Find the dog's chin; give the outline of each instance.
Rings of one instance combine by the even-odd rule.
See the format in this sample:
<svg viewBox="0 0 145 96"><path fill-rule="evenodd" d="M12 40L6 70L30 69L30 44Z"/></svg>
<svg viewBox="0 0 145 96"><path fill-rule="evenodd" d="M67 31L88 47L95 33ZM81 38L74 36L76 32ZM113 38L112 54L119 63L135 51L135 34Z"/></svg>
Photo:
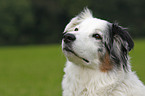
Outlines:
<svg viewBox="0 0 145 96"><path fill-rule="evenodd" d="M70 61L76 63L82 63L89 64L89 60L88 60L85 58L81 57L75 52L70 48L66 47L64 47L63 50L64 53L69 60Z"/></svg>

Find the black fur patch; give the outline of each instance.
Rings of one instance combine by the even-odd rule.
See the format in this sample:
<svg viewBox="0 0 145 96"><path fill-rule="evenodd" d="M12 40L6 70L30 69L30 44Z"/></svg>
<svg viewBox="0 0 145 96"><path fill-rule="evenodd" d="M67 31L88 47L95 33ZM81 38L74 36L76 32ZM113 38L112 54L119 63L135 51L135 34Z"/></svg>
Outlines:
<svg viewBox="0 0 145 96"><path fill-rule="evenodd" d="M109 26L109 32L108 36L109 35L107 40L110 40L105 42L105 46L108 51L110 55L110 57L112 61L112 63L113 61L115 65L119 67L119 65L120 67L122 63L124 65L122 65L125 71L126 70L129 68L127 68L128 52L132 50L131 49L134 47L134 43L131 37L127 31L123 28L119 26L118 25L117 23L113 23L112 26Z"/></svg>
<svg viewBox="0 0 145 96"><path fill-rule="evenodd" d="M123 28L117 25L119 24L115 23L113 24L112 25L112 31L113 37L115 35L119 35L122 39L128 43L128 49L126 49L130 51L134 46L134 43L131 37L127 31Z"/></svg>

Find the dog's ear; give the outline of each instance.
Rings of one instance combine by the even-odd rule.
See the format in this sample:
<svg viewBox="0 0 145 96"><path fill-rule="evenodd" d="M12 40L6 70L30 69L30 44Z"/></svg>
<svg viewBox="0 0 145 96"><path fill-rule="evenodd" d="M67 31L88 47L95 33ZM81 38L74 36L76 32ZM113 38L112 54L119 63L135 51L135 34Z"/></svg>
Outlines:
<svg viewBox="0 0 145 96"><path fill-rule="evenodd" d="M112 26L112 34L114 38L114 39L118 37L121 39L122 39L123 43L122 41L123 44L121 45L125 47L127 51L132 51L130 50L134 47L134 43L130 35L129 34L125 29L126 28L122 28L120 25L119 27L117 23L113 23Z"/></svg>
<svg viewBox="0 0 145 96"><path fill-rule="evenodd" d="M120 66L120 63L124 69L127 69L128 52L134 47L134 43L131 37L127 31L126 32L125 28L123 28L116 23L113 23L113 25L112 23L109 31L109 35L108 39L109 38L105 44L105 45L107 49L110 54L110 57L114 63L118 66Z"/></svg>
<svg viewBox="0 0 145 96"><path fill-rule="evenodd" d="M78 23L78 17L77 16L73 18L72 18L70 22L69 22L65 28L64 32L70 31L69 30L77 25L78 25L79 21Z"/></svg>
<svg viewBox="0 0 145 96"><path fill-rule="evenodd" d="M65 32L69 31L69 29L70 31L72 27L73 28L79 24L84 20L87 18L92 18L93 16L92 17L92 13L88 8L84 8L84 10L79 14L75 17L71 19L71 20L67 25L64 31Z"/></svg>

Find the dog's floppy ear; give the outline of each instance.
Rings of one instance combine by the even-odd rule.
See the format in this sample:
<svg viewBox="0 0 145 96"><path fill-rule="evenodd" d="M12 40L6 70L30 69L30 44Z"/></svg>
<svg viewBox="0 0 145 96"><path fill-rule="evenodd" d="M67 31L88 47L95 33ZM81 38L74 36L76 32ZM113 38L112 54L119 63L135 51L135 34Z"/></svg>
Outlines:
<svg viewBox="0 0 145 96"><path fill-rule="evenodd" d="M65 28L64 32L66 32L70 29L76 26L77 24L78 26L78 17L77 16L73 18L72 18L70 22L69 22Z"/></svg>
<svg viewBox="0 0 145 96"><path fill-rule="evenodd" d="M113 37L118 36L125 42L128 44L124 45L126 44L123 44L126 49L126 50L130 51L134 46L134 43L131 37L127 31L123 28L120 26L119 27L117 23L113 23L112 26L112 33Z"/></svg>
<svg viewBox="0 0 145 96"><path fill-rule="evenodd" d="M110 57L113 62L118 66L120 66L120 65L126 70L128 65L127 64L128 56L128 52L134 47L134 43L131 37L127 31L116 23L115 23L111 24L111 26L109 32L109 36L107 42L105 44L106 47L109 53L110 53Z"/></svg>

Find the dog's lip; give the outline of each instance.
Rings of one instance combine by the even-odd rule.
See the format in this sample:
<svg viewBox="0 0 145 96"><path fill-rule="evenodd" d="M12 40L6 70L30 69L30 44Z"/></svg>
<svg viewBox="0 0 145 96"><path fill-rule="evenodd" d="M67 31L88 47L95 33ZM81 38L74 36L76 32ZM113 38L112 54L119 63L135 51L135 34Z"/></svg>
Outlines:
<svg viewBox="0 0 145 96"><path fill-rule="evenodd" d="M73 53L74 55L83 60L87 63L89 63L89 61L88 60L77 55L74 51L67 47L63 48L64 51L65 49L65 51Z"/></svg>

